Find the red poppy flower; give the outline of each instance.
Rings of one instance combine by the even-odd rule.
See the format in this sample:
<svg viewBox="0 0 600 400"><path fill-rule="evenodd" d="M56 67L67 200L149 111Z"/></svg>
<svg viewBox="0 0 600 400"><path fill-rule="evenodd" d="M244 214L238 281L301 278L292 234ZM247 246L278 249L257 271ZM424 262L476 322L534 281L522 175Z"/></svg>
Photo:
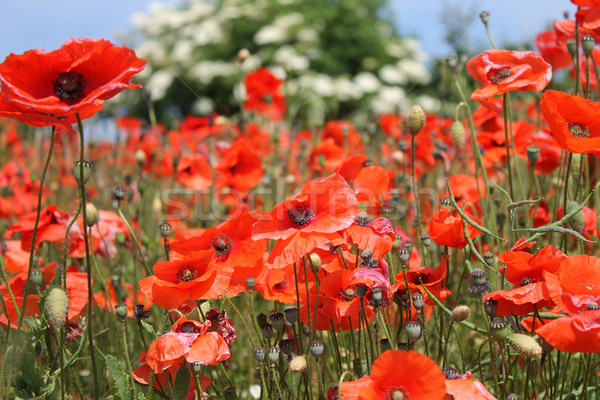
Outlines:
<svg viewBox="0 0 600 400"><path fill-rule="evenodd" d="M566 42L564 41L559 41L556 32L552 30L547 30L538 34L536 38L535 43L545 61L551 64L554 71L566 68L572 64L572 58L567 49Z"/></svg>
<svg viewBox="0 0 600 400"><path fill-rule="evenodd" d="M156 263L154 267L154 274L140 281L139 286L144 295L157 305L168 309L177 308L189 298L193 300L208 299L214 299L224 294L231 278L232 268L224 266L218 268L212 268L208 265L215 253L211 250L203 250L188 254L182 259Z"/></svg>
<svg viewBox="0 0 600 400"><path fill-rule="evenodd" d="M584 99L576 96L572 96L560 91L548 90L544 92L541 102L541 107L543 115L549 126L550 132L560 145L564 149L574 153L591 153L600 151L600 104L594 101Z"/></svg>
<svg viewBox="0 0 600 400"><path fill-rule="evenodd" d="M386 193L389 185L389 176L386 170L379 166L375 166L373 162L363 155L355 155L347 158L336 168L336 172L343 176L353 188L359 202L363 202L371 204L381 204L382 199L386 197Z"/></svg>
<svg viewBox="0 0 600 400"><path fill-rule="evenodd" d="M531 51L514 51L495 49L489 50L474 57L467 62L466 68L469 75L485 85L473 91L471 99L476 100L485 105L489 103L494 96L514 91L524 91L535 90L539 91L545 88L552 78L552 68L538 53Z"/></svg>
<svg viewBox="0 0 600 400"><path fill-rule="evenodd" d="M444 374L434 361L422 354L413 351L387 350L378 357L372 364L371 375L354 381L342 382L339 387L341 398L345 400L364 400L401 398L413 400L442 400L446 394L446 387Z"/></svg>
<svg viewBox="0 0 600 400"><path fill-rule="evenodd" d="M266 114L274 119L278 119L282 118L286 111L285 98L280 89L283 82L272 74L265 66L248 74L244 80L247 96L244 106L247 111L253 111L262 114Z"/></svg>
<svg viewBox="0 0 600 400"><path fill-rule="evenodd" d="M342 160L345 153L344 148L336 144L333 138L327 138L316 145L309 158L309 163L311 170L321 173L332 173Z"/></svg>
<svg viewBox="0 0 600 400"><path fill-rule="evenodd" d="M178 319L172 327L172 331L165 334L156 339L150 346L146 354L146 363L157 373L161 373L172 366L181 364L184 359L190 364L215 365L222 361L229 359L230 355L229 348L222 337L217 332L207 332L212 325L210 321L202 323L194 320L190 320L184 316Z"/></svg>
<svg viewBox="0 0 600 400"><path fill-rule="evenodd" d="M446 387L447 393L443 400L497 400L485 387L480 381L468 379L446 379Z"/></svg>
<svg viewBox="0 0 600 400"><path fill-rule="evenodd" d="M87 273L79 272L76 267L67 267L66 277L68 304L68 317L70 322L76 320L86 309L88 296ZM6 311L0 315L0 325L8 326L10 321L10 327L17 328L19 319L7 289L6 284L0 286L0 294L3 298L6 306ZM23 272L10 279L8 281L19 310L22 308L26 282L27 282L27 272ZM47 286L53 279L56 273L57 262L53 262L39 269L42 274L42 283L40 287L42 294ZM25 310L25 316L29 316L40 315L39 303L41 298L37 295L28 290L27 303Z"/></svg>
<svg viewBox="0 0 600 400"><path fill-rule="evenodd" d="M40 217L36 237L35 250L42 241L56 242L64 242L66 227L72 216L70 213L61 211L54 205L50 205L40 211ZM35 224L36 216L35 212L22 217L14 224L7 228L4 238L11 238L15 233L21 233L21 248L25 251L31 251L31 246L32 236Z"/></svg>
<svg viewBox="0 0 600 400"><path fill-rule="evenodd" d="M551 321L536 328L535 332L551 345L561 351L570 352L581 352L596 353L600 352L600 312L597 308L600 300L600 259L586 255L575 255L564 260L561 264L558 274L545 273L546 285L553 300L556 304L558 310L569 315Z"/></svg>
<svg viewBox="0 0 600 400"><path fill-rule="evenodd" d="M259 219L254 225L252 239L279 239L272 250L266 264L270 268L281 268L296 261L314 248L335 240L340 237L336 232L344 229L351 225L358 212L358 205L356 197L344 179L338 173L319 181L310 181L301 186L301 192L274 206L272 211L263 213Z"/></svg>
<svg viewBox="0 0 600 400"><path fill-rule="evenodd" d="M319 300L316 330L330 330L332 320L336 329L346 330L350 329L350 318L353 329L359 329L359 312L362 309L361 302L365 302L364 306L367 318L370 319L373 314L373 310L367 303L366 297L360 298L357 294L356 289L356 285L351 282L354 271L350 270L339 270L331 273L321 279L319 287ZM300 310L300 319L307 324L312 324L314 320L314 311L316 299L316 285L310 289L310 300L307 305ZM308 321L308 313L310 311L311 321ZM301 303L306 304L306 295Z"/></svg>
<svg viewBox="0 0 600 400"><path fill-rule="evenodd" d="M373 252L373 258L377 259L381 258L391 250L396 239L396 235L390 221L383 217L371 220L366 213L362 212L355 218L355 223L344 230L342 234L345 239L350 243L357 246L360 250L368 250Z"/></svg>
<svg viewBox="0 0 600 400"><path fill-rule="evenodd" d="M464 233L463 219L454 209L450 209L445 206L435 211L428 223L427 230L432 240L439 245L442 245L458 249L464 248L468 243ZM467 233L472 240L482 232L467 223ZM481 225L481 221L469 212L465 210L465 214L476 222Z"/></svg>
<svg viewBox="0 0 600 400"><path fill-rule="evenodd" d="M405 281L403 271L394 277L395 282L392 286L392 293L406 291L406 281L408 281L410 292L413 293L417 291L422 294L426 304L433 306L436 304L429 296L422 286L423 283L429 292L442 302L451 295L451 291L446 287L445 283L447 276L447 266L448 256L442 256L439 267L435 268L426 266L422 267L412 268L406 271L406 279Z"/></svg>
<svg viewBox="0 0 600 400"><path fill-rule="evenodd" d="M340 147L345 148L349 151L352 151L362 153L363 149L361 136L350 121L338 120L340 121L328 121L325 125L321 134L321 140L324 141L330 138L334 140L335 144Z"/></svg>
<svg viewBox="0 0 600 400"><path fill-rule="evenodd" d="M572 0L572 3L576 4L579 8L576 14L576 19L579 24L584 28L588 29L593 30L600 28L600 1L596 0Z"/></svg>
<svg viewBox="0 0 600 400"><path fill-rule="evenodd" d="M250 268L255 266L257 261L261 260L267 249L266 240L251 240L252 225L256 222L256 218L244 208L239 215L204 231L198 236L194 235L184 239L170 241L170 249L181 254L186 255L193 251L204 250L208 251L212 254L210 265L217 268L223 267Z"/></svg>
<svg viewBox="0 0 600 400"><path fill-rule="evenodd" d="M224 152L221 159L215 169L219 172L216 183L220 186L226 186L241 192L245 192L253 188L261 182L263 177L264 172L261 159L257 153L246 140L238 139L228 148Z"/></svg>
<svg viewBox="0 0 600 400"><path fill-rule="evenodd" d="M205 189L211 186L213 182L212 169L209 162L204 155L200 154L190 155L185 154L181 157L177 166L176 180L183 186L198 191Z"/></svg>
<svg viewBox="0 0 600 400"><path fill-rule="evenodd" d="M167 378L169 382L173 382L178 371L181 365L173 365L160 374L154 374L153 383L153 388L159 390L168 388ZM142 365L133 371L132 375L137 382L144 385L149 385L152 369L146 362L146 352L142 352L138 357L138 360ZM196 388L193 376L189 384L187 396L186 395L185 400L196 400ZM197 374L200 380L200 385L203 390L209 387L212 380L201 372ZM187 367L191 369L192 366L188 364ZM193 368L190 374L194 373ZM208 395L204 394L205 398Z"/></svg>
<svg viewBox="0 0 600 400"><path fill-rule="evenodd" d="M278 301L284 304L296 304L297 300L297 295L294 274L294 265L292 264L280 269L264 268L261 274L256 277L255 290L259 291L264 299ZM296 273L298 277L300 287L304 289L306 284L304 280L303 266L298 264ZM308 282L309 290L312 283Z"/></svg>
<svg viewBox="0 0 600 400"><path fill-rule="evenodd" d="M0 66L0 77L1 91L0 112L21 113L20 115L14 114L14 118L33 125L56 125L56 120L63 120L67 123L76 122L76 112L83 118L88 118L101 109L104 101L114 96L124 89L141 87L130 82L132 77L144 68L146 61L136 57L133 51L125 47L117 47L108 41L83 38L67 40L59 49L49 52L39 49L28 51L21 55L10 54Z"/></svg>

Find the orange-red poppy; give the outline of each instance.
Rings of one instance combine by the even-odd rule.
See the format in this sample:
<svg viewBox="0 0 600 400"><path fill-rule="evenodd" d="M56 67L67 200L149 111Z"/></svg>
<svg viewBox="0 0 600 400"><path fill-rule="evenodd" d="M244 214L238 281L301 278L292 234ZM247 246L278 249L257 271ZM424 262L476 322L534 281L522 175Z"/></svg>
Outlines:
<svg viewBox="0 0 600 400"><path fill-rule="evenodd" d="M54 242L64 242L66 227L73 214L58 210L57 205L50 205L40 211L40 217L37 229L35 244L35 250L43 241ZM7 228L4 237L8 238L12 237L15 233L21 233L21 248L25 251L31 251L32 235L35 227L36 213L34 212L20 218L17 222Z"/></svg>
<svg viewBox="0 0 600 400"><path fill-rule="evenodd" d="M406 271L406 279L405 281L403 272L398 273L394 278L395 282L391 289L392 293L406 291L406 280L408 282L409 288L411 293L420 292L423 296L425 303L432 306L436 305L423 288L422 284L426 287L429 292L442 302L451 295L451 291L446 287L445 283L447 276L447 266L448 256L442 256L439 267L433 268L428 266L412 268Z"/></svg>
<svg viewBox="0 0 600 400"><path fill-rule="evenodd" d="M247 98L244 104L245 111L253 111L260 114L265 114L274 119L278 119L282 118L286 111L285 98L281 91L282 81L273 75L266 67L263 67L250 73L245 77L244 82L246 88Z"/></svg>
<svg viewBox="0 0 600 400"><path fill-rule="evenodd" d="M266 239L279 239L270 253L266 265L270 268L281 268L296 261L316 247L340 238L337 232L346 228L352 224L358 212L358 205L356 197L344 179L338 173L329 177L319 181L310 181L302 185L300 192L275 206L272 211L265 212L254 225L252 236L253 240Z"/></svg>
<svg viewBox="0 0 600 400"><path fill-rule="evenodd" d="M245 192L253 188L261 182L263 177L264 172L261 159L256 151L247 140L238 139L229 147L224 152L221 159L215 168L218 173L216 183L217 185L229 187L240 192Z"/></svg>
<svg viewBox="0 0 600 400"><path fill-rule="evenodd" d="M545 61L551 65L554 71L566 68L572 64L572 58L567 49L566 41L559 41L556 32L552 30L546 30L538 34L536 38L535 43Z"/></svg>
<svg viewBox="0 0 600 400"><path fill-rule="evenodd" d="M446 207L442 207L436 210L427 225L427 230L432 240L439 245L460 249L464 248L468 243L464 233L463 219L454 209L450 209ZM478 229L467 223L467 233L472 240L481 233ZM464 213L477 223L481 225L481 221L465 209Z"/></svg>
<svg viewBox="0 0 600 400"><path fill-rule="evenodd" d="M354 223L343 231L342 235L347 241L362 250L368 250L373 252L373 258L377 259L381 258L391 250L396 239L396 235L391 222L387 219L382 217L371 220L367 214L363 212L356 217Z"/></svg>
<svg viewBox="0 0 600 400"><path fill-rule="evenodd" d="M66 273L66 279L68 303L68 317L70 322L75 320L86 310L88 295L87 274L83 272L78 272L77 267L68 267ZM10 326L14 328L18 326L19 319L5 283L0 286L0 294L3 298L7 310L0 315L0 325L8 326L10 321ZM27 272L25 271L12 278L8 281L19 310L20 311L22 307L25 288L27 281ZM42 275L42 282L40 288L41 292L43 292L56 275L57 263L53 262L39 269ZM40 297L29 290L27 298L27 304L25 308L25 316L29 316L40 315L39 303Z"/></svg>
<svg viewBox="0 0 600 400"><path fill-rule="evenodd" d="M557 274L546 272L544 275L548 292L557 306L557 310L568 315L548 322L541 326L536 325L536 333L552 346L561 351L596 353L600 352L600 311L598 307L600 300L600 259L586 255L574 255L564 260L560 265L560 269Z"/></svg>
<svg viewBox="0 0 600 400"><path fill-rule="evenodd" d="M180 365L184 359L190 364L215 365L222 361L229 359L230 355L229 348L224 339L216 332L207 332L212 325L210 321L202 323L194 320L190 320L184 316L178 319L173 326L171 331L157 338L150 346L147 351L145 361L156 373L161 373L171 367Z"/></svg>
<svg viewBox="0 0 600 400"><path fill-rule="evenodd" d="M550 81L552 76L552 67L538 53L531 51L516 51L493 49L484 52L470 59L465 66L469 75L485 85L473 91L471 99L476 100L485 105L490 103L495 96L513 91L543 90Z"/></svg>
<svg viewBox="0 0 600 400"><path fill-rule="evenodd" d="M102 108L103 102L127 88L137 88L141 86L131 83L131 78L145 67L146 61L136 57L134 52L126 47L117 47L109 41L83 38L72 38L65 42L59 49L48 52L42 49L30 50L21 55L10 54L0 66L0 77L1 91L0 112L17 113L11 117L33 125L55 125L76 122L76 113L82 118L90 117Z"/></svg>
<svg viewBox="0 0 600 400"><path fill-rule="evenodd" d="M205 156L201 154L188 155L186 154L179 159L176 172L176 180L183 186L198 191L206 189L212 185L213 179L212 169L209 162Z"/></svg>
<svg viewBox="0 0 600 400"><path fill-rule="evenodd" d="M485 387L480 381L468 379L446 379L446 387L447 393L443 400L497 400Z"/></svg>
<svg viewBox="0 0 600 400"><path fill-rule="evenodd" d="M546 90L541 101L541 107L543 115L549 126L550 132L562 148L574 153L591 153L600 151L600 104L594 101L581 98L581 97L569 95L563 92L554 90Z"/></svg>
<svg viewBox="0 0 600 400"><path fill-rule="evenodd" d="M353 188L359 202L363 202L371 204L380 204L384 198L388 197L386 193L389 186L389 176L386 170L379 166L375 166L373 162L363 155L354 155L347 158L336 168L336 172L343 176Z"/></svg>
<svg viewBox="0 0 600 400"><path fill-rule="evenodd" d="M211 250L203 250L192 252L180 259L163 262L159 262L154 265L154 274L140 281L139 286L144 295L155 304L168 309L177 308L189 298L193 300L208 299L214 299L224 294L232 275L233 269L225 265L216 268L210 267L210 262L215 252Z"/></svg>
<svg viewBox="0 0 600 400"><path fill-rule="evenodd" d="M442 400L446 394L446 386L444 374L434 361L425 355L412 351L388 350L383 353L373 362L370 375L354 381L342 382L339 387L341 398L345 400L363 400L403 398L413 400Z"/></svg>

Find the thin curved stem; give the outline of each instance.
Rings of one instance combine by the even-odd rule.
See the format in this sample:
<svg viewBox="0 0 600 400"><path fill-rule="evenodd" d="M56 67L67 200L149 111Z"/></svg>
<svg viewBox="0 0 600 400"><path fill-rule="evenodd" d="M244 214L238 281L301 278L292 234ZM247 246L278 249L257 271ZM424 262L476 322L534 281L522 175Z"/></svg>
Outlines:
<svg viewBox="0 0 600 400"><path fill-rule="evenodd" d="M50 161L51 160L54 148L56 135L56 128L54 125L52 128L50 146L44 167L42 171L38 192L36 218L32 235L32 239L28 264L28 272L25 285L23 299L17 330L21 329L27 303L27 296L28 298L32 271L33 271L33 260L35 252L35 245L37 232L40 218L43 189L43 186Z"/></svg>

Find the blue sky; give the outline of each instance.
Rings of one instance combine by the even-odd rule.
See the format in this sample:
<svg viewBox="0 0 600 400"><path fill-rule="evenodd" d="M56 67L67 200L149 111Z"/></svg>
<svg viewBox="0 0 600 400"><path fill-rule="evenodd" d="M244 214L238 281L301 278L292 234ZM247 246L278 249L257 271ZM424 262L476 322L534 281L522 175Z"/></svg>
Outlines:
<svg viewBox="0 0 600 400"><path fill-rule="evenodd" d="M89 37L109 39L120 44L119 33L131 33L130 17L133 13L146 10L149 0L0 0L0 14L4 17L0 26L0 61L11 53L20 53L33 48L55 49L70 37ZM492 32L499 46L506 41L518 42L524 40L533 41L537 32L549 26L553 20L562 18L563 11L568 10L573 14L575 7L568 0L390 0L394 15L400 33L420 39L423 49L433 56L443 56L451 53L451 48L444 42L444 28L441 22L448 5L458 5L465 10L473 10L475 15L485 8L493 14L490 24ZM474 17L467 25L467 39L486 45L485 32L478 18ZM159 0L164 3L170 0Z"/></svg>

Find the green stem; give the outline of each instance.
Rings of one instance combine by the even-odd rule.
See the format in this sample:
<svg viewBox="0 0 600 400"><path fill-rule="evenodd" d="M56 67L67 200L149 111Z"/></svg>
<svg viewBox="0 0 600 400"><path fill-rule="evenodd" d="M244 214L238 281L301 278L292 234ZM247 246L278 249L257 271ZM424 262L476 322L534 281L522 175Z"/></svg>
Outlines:
<svg viewBox="0 0 600 400"><path fill-rule="evenodd" d="M126 225L130 233L138 251L138 253L143 264L148 275L152 275L152 271L147 264L143 255L141 247L139 243L131 225L127 219L124 215L121 209L120 204L118 208L118 213L121 218Z"/></svg>
<svg viewBox="0 0 600 400"><path fill-rule="evenodd" d="M51 160L54 148L56 135L56 127L52 126L50 146L40 179L40 183L38 191L37 207L36 212L36 218L34 226L28 264L28 271L24 291L22 307L20 312L17 330L21 329L27 303L27 296L28 298L32 271L33 271L33 262L35 251L35 245L41 210L43 190L43 186L50 161Z"/></svg>
<svg viewBox="0 0 600 400"><path fill-rule="evenodd" d="M88 294L87 315L88 319L87 324L89 345L90 347L91 369L93 382L93 397L99 399L99 385L97 373L95 350L93 339L92 319L93 315L93 297L92 274L90 262L90 253L87 226L86 202L84 171L84 162L85 142L82 122L79 114L76 113L80 142L79 185L79 191L82 219L85 248L85 265L87 273L87 284Z"/></svg>

